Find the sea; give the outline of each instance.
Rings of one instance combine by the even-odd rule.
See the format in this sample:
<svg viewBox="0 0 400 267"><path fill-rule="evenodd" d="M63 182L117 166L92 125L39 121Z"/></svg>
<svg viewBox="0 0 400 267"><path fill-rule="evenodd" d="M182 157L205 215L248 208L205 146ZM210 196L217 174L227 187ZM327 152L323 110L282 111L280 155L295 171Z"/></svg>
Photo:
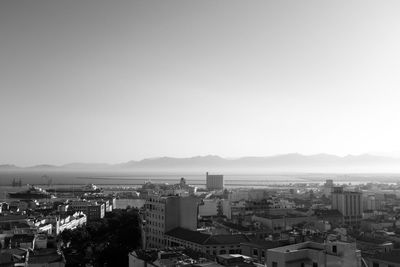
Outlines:
<svg viewBox="0 0 400 267"><path fill-rule="evenodd" d="M158 172L135 173L123 172L98 171L94 172L84 171L58 171L40 170L32 169L34 170L0 171L0 201L7 200L7 193L25 190L31 185L39 186L44 189L62 187L81 187L88 184L94 184L102 188L106 192L114 192L130 190L134 190L147 182L174 184L179 182L182 177L186 179L187 184L201 188L205 188L205 173L171 172L162 173ZM400 182L400 174L373 174L375 173L365 174L307 173L224 173L224 184L227 189L242 188L267 188L285 185L304 184L322 184L328 179L332 179L335 183L356 185L356 184L381 182L388 183L396 183ZM11 186L13 180L17 181L21 180L23 186L19 187L15 187Z"/></svg>

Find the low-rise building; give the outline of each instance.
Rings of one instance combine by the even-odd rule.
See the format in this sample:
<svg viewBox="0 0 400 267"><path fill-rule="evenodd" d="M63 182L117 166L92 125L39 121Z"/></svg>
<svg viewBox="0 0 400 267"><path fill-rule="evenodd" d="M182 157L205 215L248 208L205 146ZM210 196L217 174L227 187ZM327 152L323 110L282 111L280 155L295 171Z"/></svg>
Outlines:
<svg viewBox="0 0 400 267"><path fill-rule="evenodd" d="M364 236L358 236L357 238L356 236L356 241L357 249L361 250L364 256L369 255L373 255L377 253L384 253L389 252L393 250L394 244L391 242L381 238L368 237Z"/></svg>
<svg viewBox="0 0 400 267"><path fill-rule="evenodd" d="M314 215L320 220L327 221L333 226L339 226L343 224L343 217L341 213L337 210L319 209L315 210L314 211Z"/></svg>
<svg viewBox="0 0 400 267"><path fill-rule="evenodd" d="M210 255L231 254L241 254L241 243L249 242L249 238L245 235L241 234L225 235L211 235L198 232L182 228L176 228L165 233L166 243L166 247L174 247L181 246Z"/></svg>
<svg viewBox="0 0 400 267"><path fill-rule="evenodd" d="M100 203L93 201L89 201L82 200L78 201L73 201L69 204L68 211L80 212L78 211L80 211L86 214L87 220L87 221L91 221L104 218L105 214L105 205L104 203Z"/></svg>
<svg viewBox="0 0 400 267"><path fill-rule="evenodd" d="M237 267L235 266L242 267L253 267L258 266L253 263L254 260L250 257L244 256L246 255L236 254L225 254L221 255L216 256L216 262L222 266Z"/></svg>
<svg viewBox="0 0 400 267"><path fill-rule="evenodd" d="M141 250L133 251L128 254L129 260L129 267L174 267L181 266L204 267L223 267L215 262L205 258L200 258L196 260L190 257L184 253L184 248L172 248L174 249L162 250Z"/></svg>
<svg viewBox="0 0 400 267"><path fill-rule="evenodd" d="M55 231L56 235L57 235L67 229L72 230L87 223L87 216L82 212L76 212L72 215L64 216L60 216L56 218L55 227Z"/></svg>
<svg viewBox="0 0 400 267"><path fill-rule="evenodd" d="M268 197L268 191L265 189L250 189L238 188L240 189L235 189L229 192L228 197L229 200L233 202L244 200L245 201L251 200L255 201L259 201Z"/></svg>
<svg viewBox="0 0 400 267"><path fill-rule="evenodd" d="M364 256L364 259L367 265L367 267L396 267L400 266L400 250L391 250L393 251L375 253L374 255L370 255Z"/></svg>
<svg viewBox="0 0 400 267"><path fill-rule="evenodd" d="M265 264L267 261L267 250L273 248L289 245L289 241L287 240L278 241L262 240L251 240L253 241L246 242L241 244L242 254L246 256L250 257L254 259L258 262Z"/></svg>
<svg viewBox="0 0 400 267"><path fill-rule="evenodd" d="M61 251L58 250L54 248L43 248L41 249L36 249L30 252L27 258L27 265L25 266L34 267L64 267L66 263L65 259Z"/></svg>
<svg viewBox="0 0 400 267"><path fill-rule="evenodd" d="M317 267L361 267L361 251L356 249L356 243L336 242L323 243L307 242L296 244L270 249L267 252L267 266L276 267L308 266Z"/></svg>
<svg viewBox="0 0 400 267"><path fill-rule="evenodd" d="M35 240L35 236L30 234L16 234L11 237L11 248L17 248L32 249L34 248Z"/></svg>
<svg viewBox="0 0 400 267"><path fill-rule="evenodd" d="M225 199L213 198L211 199L203 199L201 203L199 205L199 214L197 214L201 217L207 217L224 216L229 219L231 218L231 206L230 201L229 201Z"/></svg>
<svg viewBox="0 0 400 267"><path fill-rule="evenodd" d="M362 221L361 222L361 227L360 225L361 230L366 231L370 231L381 230L393 227L395 223L395 221L385 220L381 220L370 218L372 219L366 219Z"/></svg>
<svg viewBox="0 0 400 267"><path fill-rule="evenodd" d="M267 199L263 199L261 200L253 201L253 200L233 202L231 204L231 217L244 216L258 214L262 214L267 212L269 210L270 204Z"/></svg>
<svg viewBox="0 0 400 267"><path fill-rule="evenodd" d="M26 260L28 252L28 250L20 248L14 248L10 249L8 248L4 249L4 248L0 250L0 266L4 267L25 266L26 266Z"/></svg>
<svg viewBox="0 0 400 267"><path fill-rule="evenodd" d="M278 232L287 230L291 230L293 226L294 226L301 223L306 223L315 222L316 218L313 216L304 216L292 214L287 214L289 215L256 215L252 216L252 221L258 222L267 227L274 232Z"/></svg>

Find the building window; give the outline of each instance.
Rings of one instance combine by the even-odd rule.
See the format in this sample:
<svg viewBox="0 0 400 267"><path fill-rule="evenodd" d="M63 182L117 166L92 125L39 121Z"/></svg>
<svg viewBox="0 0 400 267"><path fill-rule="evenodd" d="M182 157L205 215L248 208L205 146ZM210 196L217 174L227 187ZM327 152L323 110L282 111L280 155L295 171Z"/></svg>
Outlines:
<svg viewBox="0 0 400 267"><path fill-rule="evenodd" d="M273 261L272 263L272 267L278 267L278 263Z"/></svg>
<svg viewBox="0 0 400 267"><path fill-rule="evenodd" d="M301 263L301 267L305 267L305 264L303 263Z"/></svg>
<svg viewBox="0 0 400 267"><path fill-rule="evenodd" d="M258 250L257 249L253 249L253 256L258 256Z"/></svg>
<svg viewBox="0 0 400 267"><path fill-rule="evenodd" d="M373 267L379 267L379 263L375 262L373 262Z"/></svg>
<svg viewBox="0 0 400 267"><path fill-rule="evenodd" d="M315 262L314 261L312 266L314 267L318 267L318 263Z"/></svg>
<svg viewBox="0 0 400 267"><path fill-rule="evenodd" d="M332 247L332 251L333 253L337 253L337 246L335 245L333 246Z"/></svg>

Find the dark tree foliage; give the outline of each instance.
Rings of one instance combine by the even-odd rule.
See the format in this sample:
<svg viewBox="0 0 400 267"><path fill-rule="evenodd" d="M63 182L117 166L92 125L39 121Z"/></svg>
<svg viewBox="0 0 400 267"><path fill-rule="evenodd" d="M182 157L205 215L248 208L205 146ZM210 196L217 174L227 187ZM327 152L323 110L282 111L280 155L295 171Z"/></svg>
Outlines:
<svg viewBox="0 0 400 267"><path fill-rule="evenodd" d="M71 247L79 251L84 251L84 260L91 263L95 266L128 266L128 253L135 249L139 248L141 244L141 240L140 219L137 210L132 209L128 210L116 210L107 214L104 219L91 222L85 226L72 230L65 230L60 234L60 238L65 244L69 242Z"/></svg>

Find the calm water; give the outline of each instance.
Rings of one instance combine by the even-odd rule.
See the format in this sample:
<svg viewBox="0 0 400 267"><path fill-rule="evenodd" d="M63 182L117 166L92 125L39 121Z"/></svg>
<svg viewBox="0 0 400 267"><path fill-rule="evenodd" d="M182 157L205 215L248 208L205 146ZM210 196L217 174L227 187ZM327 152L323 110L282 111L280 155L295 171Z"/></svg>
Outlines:
<svg viewBox="0 0 400 267"><path fill-rule="evenodd" d="M80 187L86 184L95 184L106 190L111 187L113 191L118 191L118 188L124 187L132 189L141 185L148 181L159 183L166 183L173 184L178 183L181 177L184 177L190 185L201 187L205 187L205 174L201 173L140 173L114 172L90 172L86 171L76 172L71 171L65 172L44 170L19 170L15 171L0 171L0 200L7 199L7 193L20 191L28 189L26 184L34 184L46 189L50 179L53 187L69 187L73 186ZM250 187L256 188L269 187L279 184L308 183L322 183L327 179L333 179L335 183L350 183L355 184L371 182L382 182L395 183L400 181L400 174L289 174L235 174L229 173L224 175L224 183L227 188ZM14 187L10 186L13 179L19 180L20 179L25 186L19 187Z"/></svg>
<svg viewBox="0 0 400 267"><path fill-rule="evenodd" d="M189 184L201 186L205 184L205 173L189 173L185 172L179 173L173 173L169 172L163 173L136 173L122 172L100 171L95 172L87 171L71 171L33 170L24 170L14 170L10 171L0 170L0 185L11 185L13 179L21 180L23 184L46 184L51 180L53 185L79 185L92 183L102 185L141 185L147 181L172 183L176 183L182 177L186 178ZM253 186L281 183L299 183L322 182L328 179L332 179L338 182L365 182L372 181L395 182L400 181L400 174L325 174L321 173L317 174L292 173L284 174L270 174L223 173L226 186L248 185Z"/></svg>

